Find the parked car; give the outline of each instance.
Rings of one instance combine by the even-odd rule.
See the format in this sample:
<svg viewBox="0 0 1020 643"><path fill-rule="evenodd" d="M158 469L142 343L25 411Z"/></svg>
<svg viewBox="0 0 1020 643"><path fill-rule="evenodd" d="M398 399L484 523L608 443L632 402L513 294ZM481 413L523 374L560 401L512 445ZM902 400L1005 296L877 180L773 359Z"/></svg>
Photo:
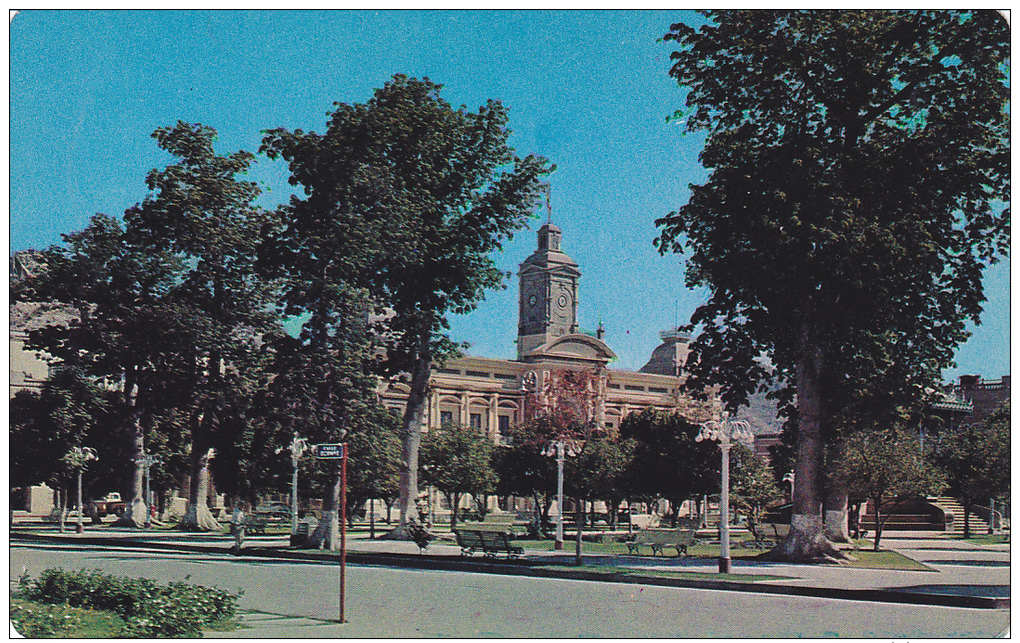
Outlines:
<svg viewBox="0 0 1020 643"><path fill-rule="evenodd" d="M282 503L273 503L268 506L258 507L255 511L256 514L276 520L290 520L291 516L291 509L289 505Z"/></svg>
<svg viewBox="0 0 1020 643"><path fill-rule="evenodd" d="M126 508L126 504L121 498L120 494L116 492L112 492L100 499L89 502L87 508L88 513L94 523L99 523L104 516L111 515L122 516Z"/></svg>

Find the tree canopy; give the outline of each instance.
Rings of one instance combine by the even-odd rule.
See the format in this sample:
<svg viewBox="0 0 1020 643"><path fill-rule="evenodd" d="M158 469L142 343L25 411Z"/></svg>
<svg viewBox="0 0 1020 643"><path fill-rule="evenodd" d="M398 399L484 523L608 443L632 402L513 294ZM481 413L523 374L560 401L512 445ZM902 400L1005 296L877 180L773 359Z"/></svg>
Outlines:
<svg viewBox="0 0 1020 643"><path fill-rule="evenodd" d="M664 38L677 44L669 73L686 91L686 108L676 112L688 131L708 131L701 161L711 174L703 185L693 185L686 205L658 221L660 251L687 253L687 284L710 289L710 298L691 318L701 331L691 345L690 386L718 385L730 410L745 402L749 393L776 377L796 390L797 476L793 529L782 553L789 558L813 557L827 548L820 522L823 453L856 390L870 379L884 383L870 388L887 410L916 401L951 362L955 347L967 337L965 322L980 320L983 268L1007 252L1009 237L1009 184L1008 75L1009 28L997 13L980 11L706 11L707 24L698 29L674 24ZM769 373L757 358L764 352L775 369Z"/></svg>
<svg viewBox="0 0 1020 643"><path fill-rule="evenodd" d="M720 459L716 445L708 441L695 442L701 427L688 421L679 414L666 414L650 408L625 417L619 426L621 439L633 442L633 451L624 476L624 483L630 496L648 499L663 498L670 502L674 520L681 504L690 497L719 492Z"/></svg>
<svg viewBox="0 0 1020 643"><path fill-rule="evenodd" d="M526 223L540 190L540 178L554 169L541 157L518 157L509 145L508 112L498 101L490 100L475 112L453 107L440 96L442 85L397 74L363 104L336 103L325 134L277 129L266 132L261 151L289 162L292 184L304 186L305 197L292 197L280 226L265 233L265 263L291 273L294 285L287 293L288 312L330 307L330 289L364 288L378 312L387 316L377 327L387 348L381 370L392 375L403 373L411 387L402 424L400 519L404 526L417 498L417 462L426 392L432 364L456 351L446 334L448 314L471 312L483 298L485 289L503 287L506 276L489 256Z"/></svg>
<svg viewBox="0 0 1020 643"><path fill-rule="evenodd" d="M422 445L421 465L424 482L448 496L452 509L451 526L456 527L460 497L466 493L475 496L490 493L495 489L496 475L492 465L494 446L486 436L475 428L449 423L439 429L429 432Z"/></svg>
<svg viewBox="0 0 1020 643"><path fill-rule="evenodd" d="M982 501L1007 494L1010 488L1010 404L1007 402L998 408L984 423L966 423L951 430L940 438L934 458L935 462L945 473L949 489L961 498L964 510L964 535L969 538L970 532L969 514L971 506L977 501Z"/></svg>
<svg viewBox="0 0 1020 643"><path fill-rule="evenodd" d="M919 441L913 433L903 427L895 427L889 430L877 431L858 430L846 436L841 445L842 454L833 472L833 477L845 486L852 500L856 502L869 501L875 513L877 526L873 543L875 551L879 550L882 532L889 515L883 516L883 510L898 502L918 496L937 495L944 489L943 476L922 454Z"/></svg>
<svg viewBox="0 0 1020 643"><path fill-rule="evenodd" d="M30 344L87 374L120 383L120 408L133 469L126 522L141 525L147 514L142 487L146 432L159 431L159 420L177 416L175 422L189 433L193 461L207 453L211 435L229 416L237 418L237 406L259 365L261 336L274 326L271 283L257 278L254 269L256 234L271 216L252 205L259 189L252 183L238 179L254 158L247 151L221 156L214 151L215 129L180 122L152 133L160 147L174 156L177 161L147 174L148 196L125 212L123 223L98 213L85 230L64 236L64 245L51 247L43 255L44 272L26 281L18 296L36 300L56 300L74 305L77 315L67 326L52 325L30 334Z"/></svg>

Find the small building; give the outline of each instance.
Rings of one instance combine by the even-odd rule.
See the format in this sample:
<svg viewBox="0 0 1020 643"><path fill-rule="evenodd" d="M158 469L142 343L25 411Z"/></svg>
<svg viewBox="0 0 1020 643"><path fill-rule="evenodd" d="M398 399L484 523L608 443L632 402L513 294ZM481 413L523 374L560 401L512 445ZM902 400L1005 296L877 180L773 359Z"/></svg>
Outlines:
<svg viewBox="0 0 1020 643"><path fill-rule="evenodd" d="M998 380L986 380L978 375L961 375L956 383L949 384L944 387L944 391L957 400L969 406L971 411L961 420L961 424L984 424L988 417L994 413L1002 404L1010 400L1011 379L1010 375L1004 375Z"/></svg>

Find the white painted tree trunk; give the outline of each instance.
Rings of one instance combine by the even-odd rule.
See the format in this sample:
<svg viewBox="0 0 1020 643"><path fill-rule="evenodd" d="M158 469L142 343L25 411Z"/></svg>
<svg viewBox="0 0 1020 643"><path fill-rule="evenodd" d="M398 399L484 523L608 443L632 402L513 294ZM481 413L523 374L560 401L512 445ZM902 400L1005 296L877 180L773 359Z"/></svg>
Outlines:
<svg viewBox="0 0 1020 643"><path fill-rule="evenodd" d="M321 518L314 532L310 534L308 543L310 547L335 551L339 549L340 543L339 530L340 526L339 520L343 518L339 516L341 482L339 468L334 466L331 476L330 492L326 494Z"/></svg>
<svg viewBox="0 0 1020 643"><path fill-rule="evenodd" d="M139 392L138 384L133 384L128 391L127 398L128 405L131 410L131 453L133 470L128 502L122 515L115 524L119 526L138 528L143 528L147 522L148 507L143 497L145 469L141 459L145 455L144 444L144 433L137 405L137 399Z"/></svg>
<svg viewBox="0 0 1020 643"><path fill-rule="evenodd" d="M207 501L209 486L209 472L208 465L213 453L213 449L209 449L199 459L196 473L193 477L186 512L179 524L178 529L193 531L221 531L221 526L208 508Z"/></svg>
<svg viewBox="0 0 1020 643"><path fill-rule="evenodd" d="M829 492L826 496L824 518L824 529L825 535L831 542L850 543L848 519L848 497L846 491L842 489L836 489Z"/></svg>

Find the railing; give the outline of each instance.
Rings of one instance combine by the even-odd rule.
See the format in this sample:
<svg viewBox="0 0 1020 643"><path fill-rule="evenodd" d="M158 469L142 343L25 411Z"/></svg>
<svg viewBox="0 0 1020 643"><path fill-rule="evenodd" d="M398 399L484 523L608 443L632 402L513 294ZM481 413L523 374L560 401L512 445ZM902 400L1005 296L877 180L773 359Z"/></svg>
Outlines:
<svg viewBox="0 0 1020 643"><path fill-rule="evenodd" d="M985 522L992 525L992 529L1001 529L1002 519L1002 514L998 511L991 511L991 515L993 516L994 524L992 524L993 520L989 520L990 508L988 507L977 505L971 505L971 512Z"/></svg>

